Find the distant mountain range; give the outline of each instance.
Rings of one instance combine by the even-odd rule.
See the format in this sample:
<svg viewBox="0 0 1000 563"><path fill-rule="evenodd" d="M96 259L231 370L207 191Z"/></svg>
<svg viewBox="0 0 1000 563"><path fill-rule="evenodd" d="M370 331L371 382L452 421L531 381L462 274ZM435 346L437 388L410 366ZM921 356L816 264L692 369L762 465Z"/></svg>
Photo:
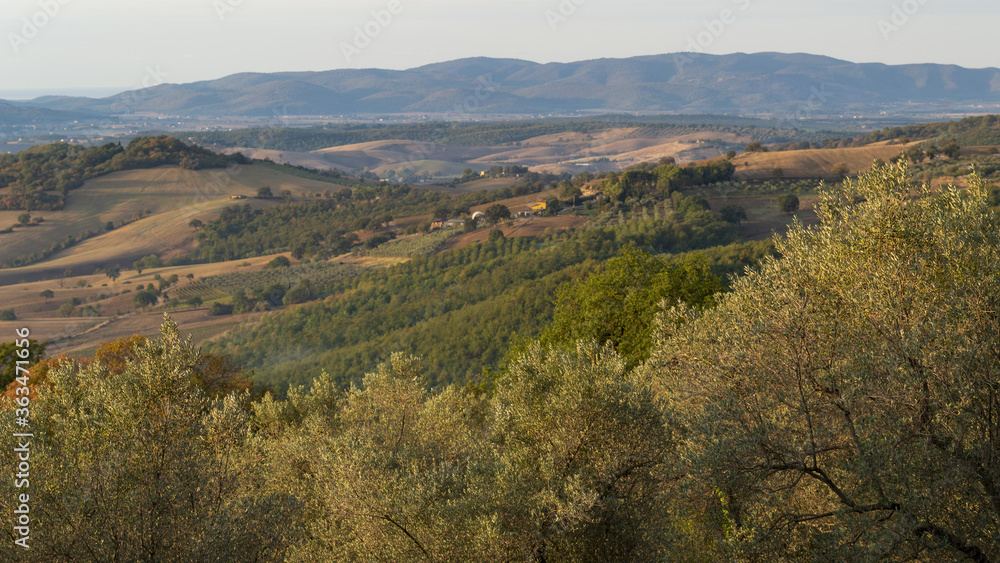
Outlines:
<svg viewBox="0 0 1000 563"><path fill-rule="evenodd" d="M399 71L373 69L283 73L240 73L216 80L184 84L166 84L101 99L51 96L12 104L16 107L99 114L150 112L175 116L221 117L225 116L338 115L422 113L447 114L568 114L578 112L669 112L711 114L765 114L789 118L862 112L885 111L895 114L940 111L974 113L980 104L984 111L996 111L1000 103L1000 69L968 69L952 65L924 64L901 65L859 64L816 55L771 53L715 55L679 54L544 64L512 59L468 58Z"/></svg>
<svg viewBox="0 0 1000 563"><path fill-rule="evenodd" d="M22 126L44 124L66 123L78 120L93 120L96 116L91 113L80 111L70 111L58 110L18 103L0 101L0 127Z"/></svg>

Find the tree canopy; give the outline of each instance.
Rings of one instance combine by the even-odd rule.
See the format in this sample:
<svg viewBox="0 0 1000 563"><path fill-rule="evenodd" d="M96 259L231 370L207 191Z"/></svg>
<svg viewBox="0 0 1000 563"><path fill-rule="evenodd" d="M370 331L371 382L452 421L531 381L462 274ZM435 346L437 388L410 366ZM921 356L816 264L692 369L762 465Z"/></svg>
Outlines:
<svg viewBox="0 0 1000 563"><path fill-rule="evenodd" d="M766 259L760 269L738 280L715 308L700 312L680 307L660 317L651 359L643 371L664 402L667 416L682 433L684 445L676 464L691 490L709 500L722 495L733 531L730 546L746 558L782 557L815 560L878 560L993 561L1000 557L1000 326L1000 231L996 217L986 208L986 186L973 177L967 194L951 187L935 194L928 187L910 185L905 163L877 166L856 181L847 180L842 191L824 190L817 210L822 224L812 229L796 224L776 246L782 258Z"/></svg>
<svg viewBox="0 0 1000 563"><path fill-rule="evenodd" d="M492 225L496 225L501 222L510 218L511 214L509 208L501 204L493 204L484 211L485 215L487 219Z"/></svg>
<svg viewBox="0 0 1000 563"><path fill-rule="evenodd" d="M0 185L11 188L0 198L0 209L10 210L61 209L66 192L83 185L86 180L115 171L148 168L166 164L173 164L192 169L225 167L231 162L244 162L242 155L229 157L216 154L202 147L187 145L172 137L162 135L153 137L135 137L126 147L117 142L88 147L60 142L33 147L15 154L0 154ZM51 194L51 190L58 191L59 195Z"/></svg>
<svg viewBox="0 0 1000 563"><path fill-rule="evenodd" d="M110 350L108 359L83 365L63 360L47 371L47 377L31 403L31 425L35 435L30 446L30 486L17 490L11 478L4 487L3 509L11 514L17 493L30 493L32 531L29 551L5 541L0 547L3 560L46 561L69 560L191 561L195 560L274 561L294 536L297 524L291 518L299 504L292 496L262 491L260 465L247 454L248 394L234 392L215 402L202 389L196 376L201 361L196 350L179 335L176 325L167 320L158 339L127 341L119 350L128 358L114 370L116 354ZM14 410L7 408L2 419L5 449L16 447ZM1 466L8 475L17 473L15 456L6 456Z"/></svg>
<svg viewBox="0 0 1000 563"><path fill-rule="evenodd" d="M712 303L712 296L724 288L721 279L712 273L706 261L697 255L689 255L681 261L671 263L630 246L625 246L617 257L607 260L599 271L576 283L564 285L558 293L552 322L541 336L544 342L555 344L571 344L577 341L592 339L600 343L608 343L634 366L648 358L653 320L662 302L671 305L682 302L692 306L704 306Z"/></svg>

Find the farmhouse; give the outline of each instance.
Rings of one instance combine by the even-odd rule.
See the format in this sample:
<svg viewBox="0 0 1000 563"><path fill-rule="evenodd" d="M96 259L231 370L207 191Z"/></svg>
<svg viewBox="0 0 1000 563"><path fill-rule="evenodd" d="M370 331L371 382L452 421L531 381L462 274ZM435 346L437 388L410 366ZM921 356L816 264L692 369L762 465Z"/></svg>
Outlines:
<svg viewBox="0 0 1000 563"><path fill-rule="evenodd" d="M459 219L452 219L448 220L442 219L435 219L431 224L431 229L451 228L464 226L465 219L457 218Z"/></svg>

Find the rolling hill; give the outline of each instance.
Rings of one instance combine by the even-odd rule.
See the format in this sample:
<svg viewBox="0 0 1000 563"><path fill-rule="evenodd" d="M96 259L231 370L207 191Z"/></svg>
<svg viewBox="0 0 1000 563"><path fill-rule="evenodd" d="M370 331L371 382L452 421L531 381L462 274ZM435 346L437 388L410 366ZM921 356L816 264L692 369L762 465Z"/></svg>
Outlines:
<svg viewBox="0 0 1000 563"><path fill-rule="evenodd" d="M510 59L473 58L450 61L400 71L375 69L272 73L242 73L215 80L183 84L162 84L142 91L98 99L75 97L42 97L22 106L110 114L122 95L140 101L132 111L174 115L215 116L256 116L430 113L439 114L540 114L588 111L648 111L694 113L744 113L767 114L791 119L857 112L889 110L897 114L947 111L981 113L1000 104L1000 69L968 69L952 65L924 64L902 65L858 64L822 56L774 53L711 55L684 53L546 64Z"/></svg>
<svg viewBox="0 0 1000 563"><path fill-rule="evenodd" d="M897 156L906 149L906 145L875 145L863 147L746 153L733 159L733 163L737 170L736 175L738 179L756 180L773 178L775 169L781 169L783 178L800 179L824 178L832 180L839 179L833 169L839 164L845 165L848 172L853 175L867 171L876 159L887 161Z"/></svg>
<svg viewBox="0 0 1000 563"><path fill-rule="evenodd" d="M57 110L31 105L25 105L0 101L0 127L24 126L57 123L68 123L76 120L93 119L96 115L88 112Z"/></svg>
<svg viewBox="0 0 1000 563"><path fill-rule="evenodd" d="M84 186L69 193L64 209L57 211L40 211L32 214L45 218L41 224L27 228L19 228L1 235L0 261L39 250L88 230L99 234L57 253L46 260L21 267L0 269L0 285L61 277L67 269L81 275L112 265L128 266L134 261L153 253L168 257L194 247L194 230L187 224L193 219L208 220L217 216L219 211L234 203L248 203L254 206L274 206L279 201L250 199L234 202L231 196L253 196L259 187L268 186L276 193L286 189L297 197L311 197L339 186L323 182L291 176L261 166L244 166L235 173L212 170L191 171L171 165L152 169L117 172L87 181ZM19 211L0 212L0 225L14 224ZM104 233L107 222L126 224Z"/></svg>

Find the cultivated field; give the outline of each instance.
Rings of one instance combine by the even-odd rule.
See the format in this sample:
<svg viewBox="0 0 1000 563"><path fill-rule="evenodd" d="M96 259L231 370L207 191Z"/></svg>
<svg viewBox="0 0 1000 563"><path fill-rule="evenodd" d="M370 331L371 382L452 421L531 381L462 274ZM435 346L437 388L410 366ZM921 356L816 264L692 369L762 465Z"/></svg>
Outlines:
<svg viewBox="0 0 1000 563"><path fill-rule="evenodd" d="M822 149L797 150L793 151L747 153L736 157L732 161L736 168L736 179L765 179L774 178L774 169L781 169L784 178L814 178L819 177L834 178L833 168L840 163L844 163L852 175L868 170L876 158L887 161L903 152L908 145L880 145L854 148Z"/></svg>
<svg viewBox="0 0 1000 563"><path fill-rule="evenodd" d="M348 171L372 170L378 173L407 169L433 175L460 175L465 168L481 171L496 165L525 165L538 172L575 174L582 171L619 170L642 161L656 161L663 157L672 157L683 163L722 156L725 151L706 143L712 141L741 145L751 141L749 136L717 132L688 133L670 136L661 136L635 127L622 127L584 133L570 132L538 136L518 142L488 147L457 147L433 143L402 140L387 140L332 147L309 152L294 152L243 148L229 149L225 152L239 151L255 158L269 158L275 161L323 169L336 168ZM600 163L591 162L600 158Z"/></svg>
<svg viewBox="0 0 1000 563"><path fill-rule="evenodd" d="M165 279L177 274L178 282L164 291L165 299L174 297L184 300L198 295L206 302L226 297L236 288L250 289L278 281L288 282L307 277L319 283L332 276L355 275L365 269L390 266L404 260L396 257L366 256L348 254L317 264L297 265L279 270L271 270L264 268L276 255L217 263L180 266L144 270L141 275L132 270L123 271L121 278L113 282L104 275L79 276L11 285L0 286L0 302L5 308L14 310L17 321L0 322L0 335L7 329L11 335L15 328L28 327L33 338L50 342L49 355L89 350L100 343L134 334L155 335L163 319L163 310L135 309L132 298L137 287L158 283L157 276ZM182 307L168 312L184 332L193 334L195 341L200 343L254 317L250 315L230 316L210 316L208 305L197 307ZM57 312L60 306L73 299L79 301L78 308L92 307L98 316L59 318ZM40 297L43 290L53 291L54 296L49 298Z"/></svg>
<svg viewBox="0 0 1000 563"><path fill-rule="evenodd" d="M89 230L100 234L64 250L41 262L22 267L0 270L0 285L62 276L67 269L77 274L92 273L95 269L116 265L124 267L145 256L156 253L165 258L192 248L195 231L188 225L192 219L211 220L225 207L234 204L247 204L257 207L276 205L279 200L231 199L233 195L254 196L260 187L269 186L274 194L287 189L296 197L312 197L327 190L340 189L336 185L287 175L271 169L255 166L245 166L231 171L219 170L192 171L174 167L118 172L89 181L82 187L70 192L64 210L34 212L45 221L37 226L15 229L12 233L0 234L0 260L26 255ZM20 212L0 212L0 226L15 223ZM104 233L107 222L127 224Z"/></svg>

